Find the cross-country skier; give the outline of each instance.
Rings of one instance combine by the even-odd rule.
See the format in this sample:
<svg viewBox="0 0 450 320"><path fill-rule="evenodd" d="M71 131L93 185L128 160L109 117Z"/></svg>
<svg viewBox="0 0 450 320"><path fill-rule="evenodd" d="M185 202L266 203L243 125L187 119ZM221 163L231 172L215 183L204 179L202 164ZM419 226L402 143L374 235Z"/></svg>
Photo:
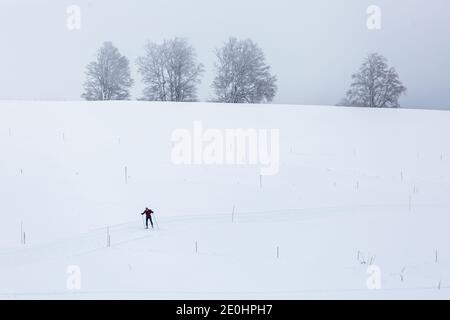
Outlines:
<svg viewBox="0 0 450 320"><path fill-rule="evenodd" d="M153 230L153 223L151 215L151 214L155 213L152 210L147 207L146 207L144 211L144 212L141 213L141 215L146 215L146 229L148 229L148 223L150 220L150 223Z"/></svg>

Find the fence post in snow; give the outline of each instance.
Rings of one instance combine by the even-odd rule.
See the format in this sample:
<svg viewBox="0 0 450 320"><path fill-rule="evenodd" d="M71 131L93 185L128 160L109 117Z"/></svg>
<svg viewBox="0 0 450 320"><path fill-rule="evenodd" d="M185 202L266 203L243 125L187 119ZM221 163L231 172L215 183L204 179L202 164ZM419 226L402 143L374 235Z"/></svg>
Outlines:
<svg viewBox="0 0 450 320"><path fill-rule="evenodd" d="M23 229L23 221L21 221L21 231L20 238L20 242L22 245L25 244L25 239Z"/></svg>
<svg viewBox="0 0 450 320"><path fill-rule="evenodd" d="M107 234L106 241L107 247L110 247L110 239L109 226L107 226Z"/></svg>
<svg viewBox="0 0 450 320"><path fill-rule="evenodd" d="M278 260L279 258L279 246L277 246L276 256Z"/></svg>
<svg viewBox="0 0 450 320"><path fill-rule="evenodd" d="M436 248L435 253L435 263L438 263L438 251Z"/></svg>
<svg viewBox="0 0 450 320"><path fill-rule="evenodd" d="M195 249L196 255L198 252L198 243L199 242L195 241Z"/></svg>
<svg viewBox="0 0 450 320"><path fill-rule="evenodd" d="M128 178L127 167L126 165L124 169L125 179L125 184L127 184Z"/></svg>

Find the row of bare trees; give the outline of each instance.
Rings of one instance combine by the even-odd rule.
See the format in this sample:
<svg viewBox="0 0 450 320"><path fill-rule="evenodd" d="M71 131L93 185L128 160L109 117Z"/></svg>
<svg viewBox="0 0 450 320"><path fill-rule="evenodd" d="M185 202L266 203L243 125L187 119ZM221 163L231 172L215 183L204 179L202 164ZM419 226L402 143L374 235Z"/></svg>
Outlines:
<svg viewBox="0 0 450 320"><path fill-rule="evenodd" d="M158 43L148 42L145 46L143 55L136 60L137 69L142 78L144 86L142 100L157 101L198 101L197 89L204 71L204 65L198 62L194 48L184 38L175 38ZM221 48L216 49L215 75L212 85L214 96L211 101L229 103L257 103L272 102L277 90L277 77L271 74L270 67L266 62L264 54L260 47L250 39L241 40L231 37ZM395 69L388 66L386 58L376 52L366 57L358 72L352 75L352 83L345 97L338 105L345 106L376 107L400 107L399 99L406 91ZM111 42L105 42L98 51L96 60L87 65L83 97L87 100L125 100L130 98L130 89L134 83L130 73L129 60L118 51Z"/></svg>
<svg viewBox="0 0 450 320"><path fill-rule="evenodd" d="M142 78L144 87L142 100L157 101L198 101L197 88L200 83L204 70L203 64L197 62L197 57L194 49L185 39L179 38L165 40L160 44L149 42L145 45L143 56L139 57L136 62L138 71ZM277 78L271 74L270 69L266 62L263 51L251 39L241 40L230 38L222 47L216 50L215 76L212 86L215 95L212 101L228 103L256 103L271 102L275 96L277 88L276 84ZM134 83L130 73L129 60L120 54L117 48L110 42L105 42L97 53L97 59L87 66L83 97L87 100L124 100L130 98L130 89Z"/></svg>

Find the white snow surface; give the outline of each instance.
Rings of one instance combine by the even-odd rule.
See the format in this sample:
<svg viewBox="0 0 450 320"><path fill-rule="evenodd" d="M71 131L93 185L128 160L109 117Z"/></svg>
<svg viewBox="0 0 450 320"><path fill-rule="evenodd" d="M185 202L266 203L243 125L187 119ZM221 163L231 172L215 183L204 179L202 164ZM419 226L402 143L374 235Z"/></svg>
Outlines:
<svg viewBox="0 0 450 320"><path fill-rule="evenodd" d="M52 102L2 101L0 107L0 299L373 299L450 298L450 112L394 109L345 108L322 106L256 105L234 105L202 103L98 102ZM195 120L201 120L205 127L222 129L231 128L280 129L280 167L277 175L263 177L260 188L259 165L174 165L171 161L171 133L178 128L191 129ZM368 265L360 262L369 259L381 272L381 287L377 290L368 289ZM147 205L155 211L159 229L145 231L140 213ZM67 266L78 266L81 273L79 291L68 288ZM106 246L106 227L110 228L111 246ZM21 244L21 222L26 236L26 245ZM124 175L125 166L128 172L127 184Z"/></svg>

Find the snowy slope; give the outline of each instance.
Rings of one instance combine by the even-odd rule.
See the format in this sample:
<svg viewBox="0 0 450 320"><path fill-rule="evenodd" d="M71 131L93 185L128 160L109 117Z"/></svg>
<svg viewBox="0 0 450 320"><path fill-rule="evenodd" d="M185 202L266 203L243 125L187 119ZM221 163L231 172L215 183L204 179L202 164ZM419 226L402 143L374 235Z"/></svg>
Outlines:
<svg viewBox="0 0 450 320"><path fill-rule="evenodd" d="M0 298L262 298L450 298L450 144L450 113L445 111L391 110L304 106L191 104L132 102L12 102L0 102L0 186L1 202L0 225ZM260 187L260 167L256 165L174 165L171 160L171 133L178 128L192 129L195 120L200 120L205 127L221 129L232 128L280 129L280 166L278 175L263 176ZM360 262L369 259L381 272L381 289L369 291L367 265ZM140 214L146 205L156 211L159 230L144 230ZM81 273L81 290L70 290L67 286L67 267L77 265ZM110 229L111 247L106 246L106 226ZM26 235L26 245L21 244L21 222Z"/></svg>

